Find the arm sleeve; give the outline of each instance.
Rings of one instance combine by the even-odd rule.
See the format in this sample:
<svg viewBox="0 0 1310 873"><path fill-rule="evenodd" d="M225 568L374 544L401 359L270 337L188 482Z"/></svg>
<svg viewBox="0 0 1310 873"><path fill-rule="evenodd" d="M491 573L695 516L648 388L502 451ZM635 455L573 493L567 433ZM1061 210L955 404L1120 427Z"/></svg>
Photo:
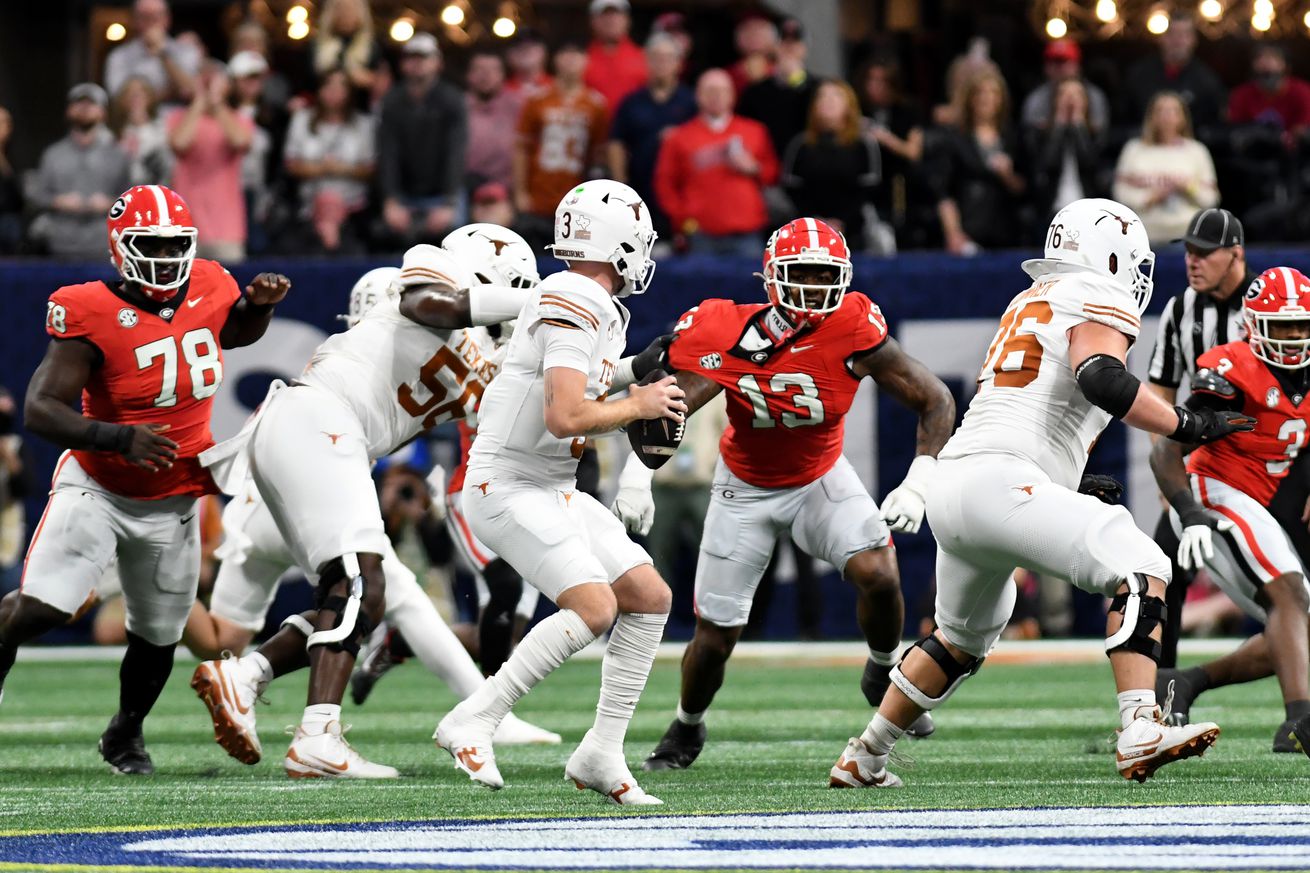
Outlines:
<svg viewBox="0 0 1310 873"><path fill-rule="evenodd" d="M1173 299L1167 304L1159 323L1156 339L1148 372L1148 378L1151 383L1175 389L1180 386L1185 368L1181 352L1178 320L1182 306L1182 296Z"/></svg>
<svg viewBox="0 0 1310 873"><path fill-rule="evenodd" d="M543 318L532 327L532 337L542 357L543 373L553 368L562 367L589 373L594 349L595 335L567 323Z"/></svg>

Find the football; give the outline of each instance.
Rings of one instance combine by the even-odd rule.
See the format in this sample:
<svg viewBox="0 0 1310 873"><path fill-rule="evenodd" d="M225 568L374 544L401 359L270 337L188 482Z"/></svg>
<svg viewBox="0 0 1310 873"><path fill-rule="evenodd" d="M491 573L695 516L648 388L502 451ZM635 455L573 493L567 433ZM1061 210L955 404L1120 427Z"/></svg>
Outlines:
<svg viewBox="0 0 1310 873"><path fill-rule="evenodd" d="M633 451L647 468L654 470L662 467L676 451L683 437L685 423L678 423L666 418L636 421L627 425L626 431ZM654 369L637 383L643 385L654 383L670 375L662 369Z"/></svg>

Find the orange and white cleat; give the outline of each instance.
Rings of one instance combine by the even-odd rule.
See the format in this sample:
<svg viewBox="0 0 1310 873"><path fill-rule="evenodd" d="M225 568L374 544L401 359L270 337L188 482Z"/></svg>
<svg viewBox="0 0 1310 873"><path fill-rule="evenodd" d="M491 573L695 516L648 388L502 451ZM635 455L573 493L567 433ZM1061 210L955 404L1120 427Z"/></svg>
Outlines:
<svg viewBox="0 0 1310 873"><path fill-rule="evenodd" d="M228 657L223 659L203 662L194 671L190 685L200 699L208 707L214 728L215 740L230 756L243 763L252 765L258 763L262 755L262 748L256 729L255 704L260 692L257 679L252 669L243 665L241 659Z"/></svg>
<svg viewBox="0 0 1310 873"><path fill-rule="evenodd" d="M492 790L498 790L504 787L504 781L497 767L490 726L478 716L461 712L461 707L457 706L441 720L433 737L438 747L448 752L454 761L456 769L468 775L471 780Z"/></svg>
<svg viewBox="0 0 1310 873"><path fill-rule="evenodd" d="M1218 740L1220 729L1214 722L1203 722L1179 726L1167 724L1154 718L1139 717L1119 732L1116 747L1117 769L1124 778L1144 782L1160 768L1170 763L1192 757L1199 757Z"/></svg>
<svg viewBox="0 0 1310 873"><path fill-rule="evenodd" d="M363 758L344 738L345 729L338 721L329 721L322 733L308 734L302 726L295 729L294 736L283 762L285 771L290 778L394 779L399 777L399 771L392 767L373 763Z"/></svg>
<svg viewBox="0 0 1310 873"><path fill-rule="evenodd" d="M632 775L625 761L621 750L616 752L600 749L592 739L592 732L588 731L566 765L565 776L580 790L593 790L605 797L608 802L618 805L647 806L664 804L662 800L645 792Z"/></svg>
<svg viewBox="0 0 1310 873"><path fill-rule="evenodd" d="M901 788L904 784L900 777L886 769L887 755L874 755L860 737L850 739L842 755L831 769L829 786L833 788Z"/></svg>

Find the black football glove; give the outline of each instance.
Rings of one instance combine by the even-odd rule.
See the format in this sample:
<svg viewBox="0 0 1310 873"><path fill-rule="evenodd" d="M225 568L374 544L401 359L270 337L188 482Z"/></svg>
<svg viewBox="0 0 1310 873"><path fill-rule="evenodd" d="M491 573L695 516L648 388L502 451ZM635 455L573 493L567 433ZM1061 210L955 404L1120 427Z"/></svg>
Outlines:
<svg viewBox="0 0 1310 873"><path fill-rule="evenodd" d="M1095 497L1104 503L1112 505L1119 503L1123 493L1123 485L1111 476L1098 474L1084 474L1078 489L1079 493Z"/></svg>
<svg viewBox="0 0 1310 873"><path fill-rule="evenodd" d="M1202 444L1212 442L1235 433L1253 431L1256 421L1249 416L1239 412L1214 410L1207 408L1192 410L1181 407L1174 407L1180 419L1176 430L1169 435L1170 439L1186 444Z"/></svg>
<svg viewBox="0 0 1310 873"><path fill-rule="evenodd" d="M633 357L632 366L634 375L638 381L642 380L650 373L658 369L670 374L675 372L669 361L668 348L677 335L671 333L657 337L642 351Z"/></svg>

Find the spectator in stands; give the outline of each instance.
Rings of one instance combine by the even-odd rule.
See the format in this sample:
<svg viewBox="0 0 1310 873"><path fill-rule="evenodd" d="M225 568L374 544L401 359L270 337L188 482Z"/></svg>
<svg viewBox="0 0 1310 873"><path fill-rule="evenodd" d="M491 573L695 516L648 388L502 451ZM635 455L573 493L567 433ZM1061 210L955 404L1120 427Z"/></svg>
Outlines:
<svg viewBox="0 0 1310 873"><path fill-rule="evenodd" d="M1261 44L1256 47L1252 63L1252 79L1232 91L1228 106L1228 120L1235 124L1261 124L1288 135L1288 142L1310 124L1310 83L1289 74L1285 50L1276 44Z"/></svg>
<svg viewBox="0 0 1310 873"><path fill-rule="evenodd" d="M1042 227L1046 226L1050 217L1074 200L1102 196L1099 173L1099 153L1103 129L1097 126L1091 116L1090 95L1084 82L1075 76L1060 82L1050 95L1053 104L1044 111L1049 120L1044 126L1028 128L1030 164L1033 175L1033 201L1036 208L1034 222Z"/></svg>
<svg viewBox="0 0 1310 873"><path fill-rule="evenodd" d="M371 89L376 68L381 61L381 50L374 36L372 14L367 0L327 0L317 25L312 54L313 73L317 79L337 68L344 68L352 86L357 92L366 93Z"/></svg>
<svg viewBox="0 0 1310 873"><path fill-rule="evenodd" d="M470 222L495 224L505 227L515 227L517 219L508 187L500 182L484 182L473 191L470 208Z"/></svg>
<svg viewBox="0 0 1310 873"><path fill-rule="evenodd" d="M1156 95L1149 105L1140 137L1129 141L1121 153L1115 172L1113 197L1136 211L1143 223L1153 244L1161 244L1183 236L1195 211L1216 205L1219 201L1215 170L1208 148L1193 137L1188 109L1181 95L1166 91Z"/></svg>
<svg viewBox="0 0 1310 873"><path fill-rule="evenodd" d="M880 180L881 166L877 144L861 136L859 104L853 89L846 82L831 80L822 83L817 90L806 129L791 141L783 158L782 183L799 214L823 219L843 233L852 249L869 248L865 235L867 207L871 204L873 192Z"/></svg>
<svg viewBox="0 0 1310 873"><path fill-rule="evenodd" d="M983 71L968 82L959 93L953 113L961 122L946 132L940 155L937 182L939 189L938 213L947 250L954 254L973 254L979 247L998 248L1016 245L1025 239L1025 224L1018 215L1027 181L1017 172L1019 141L1009 124L1008 90L1000 74Z"/></svg>
<svg viewBox="0 0 1310 873"><path fill-rule="evenodd" d="M388 231L404 244L422 239L437 242L448 230L462 222L462 191L468 133L467 114L464 98L458 89L440 79L442 59L437 40L430 33L416 33L404 46L401 67L402 80L394 86L383 101L378 130L378 187L383 200L383 220Z"/></svg>
<svg viewBox="0 0 1310 873"><path fill-rule="evenodd" d="M697 112L695 98L691 90L680 82L684 58L679 42L665 33L656 33L647 42L646 51L649 80L646 87L627 97L619 107L610 126L609 164L612 177L631 185L650 207L652 222L660 236L666 239L672 235L666 217L657 204L653 186L654 173L661 142L669 130L693 118Z"/></svg>
<svg viewBox="0 0 1310 873"><path fill-rule="evenodd" d="M1044 69L1046 80L1026 97L1022 106L1021 121L1025 128L1046 128L1052 125L1054 108L1057 102L1054 92L1061 82L1071 79L1078 79L1082 84L1088 104L1087 115L1089 125L1099 131L1105 131L1110 121L1109 102L1103 90L1082 78L1080 46L1070 38L1049 41L1044 51Z"/></svg>
<svg viewBox="0 0 1310 873"><path fill-rule="evenodd" d="M507 90L505 64L499 53L490 49L474 50L470 59L467 75L467 92L465 96L468 116L469 138L466 161L466 171L470 185L475 187L483 182L494 181L509 185L512 180L513 141L510 132L516 129L523 102L522 97Z"/></svg>
<svg viewBox="0 0 1310 873"><path fill-rule="evenodd" d="M232 82L235 112L250 122L252 135L251 142L242 159L242 186L247 212L247 253L260 253L267 247L267 224L273 204L273 192L270 187L270 158L274 154L272 133L261 124L262 99L264 83L269 71L268 64L263 55L253 51L244 51L232 56L226 68Z"/></svg>
<svg viewBox="0 0 1310 873"><path fill-rule="evenodd" d="M361 213L367 204L368 183L374 173L376 135L372 119L367 115L357 111L351 98L350 79L344 69L327 72L320 83L315 104L294 114L289 128L285 150L285 161L288 173L299 181L300 218L311 224L319 246L328 253L359 245L361 234L348 227L348 221Z"/></svg>
<svg viewBox="0 0 1310 873"><path fill-rule="evenodd" d="M892 58L875 58L867 67L861 80L865 109L864 135L876 143L880 152L883 182L874 191L874 205L881 220L889 224L898 233L903 232L910 220L911 207L918 203L929 204L932 200L920 190L925 184L918 169L924 153L924 133L921 114L915 106L902 98L899 85L899 68Z"/></svg>
<svg viewBox="0 0 1310 873"><path fill-rule="evenodd" d="M515 204L530 241L539 242L547 236L553 237L553 219L556 206L566 192L588 178L591 169L603 165L608 118L604 97L584 85L587 56L580 44L565 42L556 51L554 57L555 84L546 92L527 101L520 117L513 166Z"/></svg>
<svg viewBox="0 0 1310 873"><path fill-rule="evenodd" d="M148 81L138 76L128 80L114 97L110 115L110 124L116 135L120 146L130 159L130 184L168 184L171 178L172 156L163 120L159 115L156 96Z"/></svg>
<svg viewBox="0 0 1310 873"><path fill-rule="evenodd" d="M242 161L254 138L254 123L234 110L230 103L231 84L225 65L212 60L203 67L197 81L194 98L188 108L172 110L165 120L170 145L175 156L173 187L189 204L198 233L197 251L200 256L226 262L244 260L247 235L247 218L242 186Z"/></svg>
<svg viewBox="0 0 1310 873"><path fill-rule="evenodd" d="M806 127L819 81L805 69L807 51L800 22L792 17L783 21L779 28L780 38L776 51L776 60L771 74L749 85L741 93L735 109L739 115L759 121L768 129L775 152L782 155L790 144Z"/></svg>
<svg viewBox="0 0 1310 873"><path fill-rule="evenodd" d="M1194 56L1197 40L1195 25L1190 15L1176 10L1169 16L1169 28L1159 37L1160 53L1143 59L1129 69L1124 86L1127 102L1127 119L1143 118L1156 93L1167 90L1176 93L1182 98L1196 126L1202 129L1220 122L1226 100L1224 88L1212 69Z"/></svg>
<svg viewBox="0 0 1310 873"><path fill-rule="evenodd" d="M292 98L291 85L287 77L275 68L271 61L268 33L258 20L249 19L240 23L233 32L230 49L232 58L242 52L255 52L266 61L267 72L263 75L259 112L257 118L258 123L270 131L276 142L285 128L289 111L288 105Z"/></svg>
<svg viewBox="0 0 1310 873"><path fill-rule="evenodd" d="M689 65L692 49L692 38L687 29L685 15L677 11L671 11L660 14L655 20L652 27L652 35L661 34L669 36L676 43L683 62L683 69L682 76L687 77L689 70Z"/></svg>
<svg viewBox="0 0 1310 873"><path fill-rule="evenodd" d="M0 254L12 254L17 251L22 237L22 220L23 200L18 175L9 159L7 152L13 129L12 115L7 108L0 106Z"/></svg>
<svg viewBox="0 0 1310 873"><path fill-rule="evenodd" d="M777 181L779 164L765 128L759 122L733 115L734 94L731 76L723 69L710 69L699 77L696 92L698 117L674 129L665 138L657 160L654 185L660 207L665 211L676 233L684 236L694 251L758 257L762 231L768 219L763 190Z"/></svg>
<svg viewBox="0 0 1310 873"><path fill-rule="evenodd" d="M62 257L104 259L108 245L105 233L105 217L115 198L129 186L129 161L105 124L107 96L102 88L92 83L82 83L69 90L66 113L70 133L44 151L27 197L40 212L31 229L32 236L45 244L50 253Z"/></svg>
<svg viewBox="0 0 1310 873"><path fill-rule="evenodd" d="M1002 76L999 66L990 56L990 43L985 37L977 36L971 39L965 52L953 59L946 72L946 103L933 107L931 116L934 123L944 127L959 126L962 122L958 111L963 104L963 92L977 77L984 74Z"/></svg>
<svg viewBox="0 0 1310 873"><path fill-rule="evenodd" d="M548 57L545 41L538 32L529 28L520 28L507 53L507 59L510 75L506 83L506 89L525 101L544 93L551 87L553 81L546 69Z"/></svg>
<svg viewBox="0 0 1310 873"><path fill-rule="evenodd" d="M107 56L104 75L105 86L109 92L116 95L129 78L144 77L163 103L185 103L192 98L204 53L194 40L170 37L171 15L167 0L135 0L132 12L132 28L135 36L112 50Z"/></svg>
<svg viewBox="0 0 1310 873"><path fill-rule="evenodd" d="M625 98L645 85L647 78L646 59L642 51L630 38L630 6L628 0L592 0L589 7L591 23L592 40L588 49L588 60L585 81L587 86L605 97L607 110L613 113Z"/></svg>
<svg viewBox="0 0 1310 873"><path fill-rule="evenodd" d="M742 18L734 32L735 45L740 57L729 69L735 94L740 94L748 86L772 74L779 43L778 29L772 19L759 12L752 12Z"/></svg>

